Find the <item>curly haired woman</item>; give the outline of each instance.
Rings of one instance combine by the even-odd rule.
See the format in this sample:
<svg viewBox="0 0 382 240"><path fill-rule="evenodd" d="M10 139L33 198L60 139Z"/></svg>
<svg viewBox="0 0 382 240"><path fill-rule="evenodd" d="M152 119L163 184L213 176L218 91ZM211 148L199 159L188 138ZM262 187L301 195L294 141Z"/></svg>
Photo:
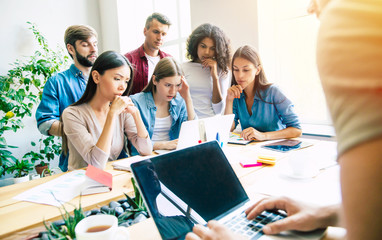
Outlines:
<svg viewBox="0 0 382 240"><path fill-rule="evenodd" d="M190 87L190 91L196 114L200 118L211 117L223 113L227 91L230 85L230 77L229 70L231 55L230 41L221 29L216 26L207 23L199 26L192 32L187 41L187 56L191 61L183 64L182 67Z"/></svg>

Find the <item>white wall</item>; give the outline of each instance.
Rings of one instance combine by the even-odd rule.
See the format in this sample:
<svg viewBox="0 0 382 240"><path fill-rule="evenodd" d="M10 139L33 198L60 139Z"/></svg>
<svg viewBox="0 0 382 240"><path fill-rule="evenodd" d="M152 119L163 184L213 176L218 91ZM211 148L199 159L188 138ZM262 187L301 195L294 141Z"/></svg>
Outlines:
<svg viewBox="0 0 382 240"><path fill-rule="evenodd" d="M86 24L95 28L98 33L100 33L99 2L95 0L0 0L0 50L1 54L0 63L0 74L5 75L11 66L9 64L22 57L32 55L36 48L35 41L32 32L28 29L29 25L25 22L29 21L35 23L40 31L46 38L50 47L56 49L57 44L64 49L64 31L68 26L76 24ZM27 152L31 150L30 141L37 141L41 136L37 129L37 125L34 116L25 120L25 128L17 133L10 132L5 136L9 144L19 146L19 148L13 151L16 157L21 157ZM102 38L100 40L99 50L102 51ZM51 165L56 166L56 161Z"/></svg>
<svg viewBox="0 0 382 240"><path fill-rule="evenodd" d="M143 44L145 38L143 32L146 19L153 11L154 9L152 1L144 0L146 1L126 0L117 0L118 4L119 29L120 35L120 48L122 54L129 52L139 47Z"/></svg>
<svg viewBox="0 0 382 240"><path fill-rule="evenodd" d="M0 74L5 74L9 67L9 63L25 55L30 55L35 51L33 36L26 23L28 21L32 22L37 24L39 29L48 40L49 45L54 48L57 44L64 48L64 32L67 27L74 24L87 24L93 26L99 33L100 29L99 10L98 1L92 0L0 0L0 48L2 57L0 59ZM102 41L100 46L102 49Z"/></svg>
<svg viewBox="0 0 382 240"><path fill-rule="evenodd" d="M99 0L99 9L102 11L99 11L100 29L102 30L98 31L99 39L102 43L102 47L103 51L113 50L114 51L120 52L120 40L118 14L118 9L117 0ZM102 52L100 49L100 53Z"/></svg>
<svg viewBox="0 0 382 240"><path fill-rule="evenodd" d="M221 28L231 40L232 48L233 54L237 48L243 45L248 44L258 48L258 32L257 9L257 0L241 0L237 1L227 0L190 0L191 10L191 18L192 30L204 23L211 23Z"/></svg>

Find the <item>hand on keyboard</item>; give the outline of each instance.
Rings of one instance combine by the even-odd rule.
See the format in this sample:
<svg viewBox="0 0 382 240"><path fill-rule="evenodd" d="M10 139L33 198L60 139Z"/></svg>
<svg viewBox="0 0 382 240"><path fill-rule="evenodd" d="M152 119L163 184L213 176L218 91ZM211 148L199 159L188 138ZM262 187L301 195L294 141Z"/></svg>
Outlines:
<svg viewBox="0 0 382 240"><path fill-rule="evenodd" d="M193 232L188 233L186 236L186 240L198 240L202 239L207 240L228 240L247 239L242 236L236 234L232 232L227 228L223 225L217 222L217 221L212 220L208 222L207 227L200 225L195 225L193 229Z"/></svg>
<svg viewBox="0 0 382 240"><path fill-rule="evenodd" d="M262 230L266 234L276 234L288 230L309 231L325 227L336 224L336 217L338 213L338 206L318 207L310 206L285 197L279 197L275 198L265 198L256 203L245 211L248 219L256 219L259 214L266 210L282 210L287 213L288 217L272 223L267 224Z"/></svg>

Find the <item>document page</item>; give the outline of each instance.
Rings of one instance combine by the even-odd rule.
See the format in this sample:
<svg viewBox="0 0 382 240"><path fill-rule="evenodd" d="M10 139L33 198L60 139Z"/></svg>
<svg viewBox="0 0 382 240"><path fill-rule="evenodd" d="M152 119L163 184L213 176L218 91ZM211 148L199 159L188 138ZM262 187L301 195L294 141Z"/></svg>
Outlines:
<svg viewBox="0 0 382 240"><path fill-rule="evenodd" d="M59 206L64 203L71 200L80 194L82 186L87 178L85 175L85 170L74 170L76 171L69 172L57 178L28 190L14 197L14 199L50 205Z"/></svg>

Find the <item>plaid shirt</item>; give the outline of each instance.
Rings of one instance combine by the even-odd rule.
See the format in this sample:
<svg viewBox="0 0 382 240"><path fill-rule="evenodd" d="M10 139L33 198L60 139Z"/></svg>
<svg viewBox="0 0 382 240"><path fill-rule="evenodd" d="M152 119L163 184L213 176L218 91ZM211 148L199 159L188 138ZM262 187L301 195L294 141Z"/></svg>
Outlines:
<svg viewBox="0 0 382 240"><path fill-rule="evenodd" d="M132 92L130 93L131 95L137 93L141 92L143 88L147 85L148 81L148 61L145 55L143 45L137 49L125 54L125 55L131 63L133 65L134 71L134 75ZM168 56L171 57L171 55L159 50L159 54L160 58L161 59Z"/></svg>

